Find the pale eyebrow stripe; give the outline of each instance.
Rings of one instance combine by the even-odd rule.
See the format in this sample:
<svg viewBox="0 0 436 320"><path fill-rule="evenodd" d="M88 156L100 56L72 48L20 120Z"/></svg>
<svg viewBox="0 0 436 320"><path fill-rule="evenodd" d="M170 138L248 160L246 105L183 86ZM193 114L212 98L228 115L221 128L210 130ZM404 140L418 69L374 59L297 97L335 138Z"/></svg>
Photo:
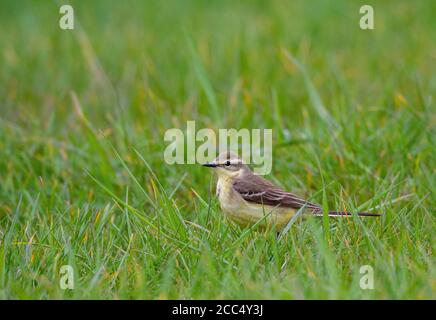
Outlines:
<svg viewBox="0 0 436 320"><path fill-rule="evenodd" d="M227 161L231 161L230 162L231 165L240 164L242 163L241 159L233 159L231 160L225 160L222 162L217 162L217 166L218 165L224 166L225 165Z"/></svg>
<svg viewBox="0 0 436 320"><path fill-rule="evenodd" d="M230 164L237 164L241 163L240 159L232 159L231 161L230 159Z"/></svg>

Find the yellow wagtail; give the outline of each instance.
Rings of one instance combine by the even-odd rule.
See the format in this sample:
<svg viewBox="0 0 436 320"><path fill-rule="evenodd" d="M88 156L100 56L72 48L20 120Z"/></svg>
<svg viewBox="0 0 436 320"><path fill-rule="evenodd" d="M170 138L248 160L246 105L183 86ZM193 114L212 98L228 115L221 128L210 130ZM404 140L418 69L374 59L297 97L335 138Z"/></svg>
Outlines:
<svg viewBox="0 0 436 320"><path fill-rule="evenodd" d="M275 225L279 231L283 229L291 218L301 209L303 214L323 215L323 208L319 205L305 200L291 193L286 191L260 176L253 173L247 165L243 163L241 158L231 152L224 152L217 157L214 161L204 164L204 166L214 168L218 175L218 179L216 191L222 211L232 220L243 226L249 226L254 224L264 217L263 226ZM327 215L335 217L353 215L349 212L330 211ZM356 215L363 216L380 216L379 214L360 212Z"/></svg>

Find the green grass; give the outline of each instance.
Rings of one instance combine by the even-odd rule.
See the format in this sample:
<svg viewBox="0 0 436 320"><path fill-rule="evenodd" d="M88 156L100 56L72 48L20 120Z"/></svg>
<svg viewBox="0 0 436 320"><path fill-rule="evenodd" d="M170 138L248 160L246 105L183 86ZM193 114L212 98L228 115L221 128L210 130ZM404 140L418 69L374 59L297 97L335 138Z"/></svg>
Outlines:
<svg viewBox="0 0 436 320"><path fill-rule="evenodd" d="M126 7L117 1L74 2L77 29L65 32L58 28L59 3L2 1L0 9L0 298L38 299L65 298L105 299L118 298L274 298L278 299L321 298L372 299L435 298L435 171L436 7L434 1L317 1L178 1L150 2L130 1ZM307 220L293 224L286 235L277 240L274 232L241 229L224 219L214 196L214 179L208 169L195 165L167 165L163 160L165 129L184 128L187 120L195 120L198 128L273 128L273 172L268 178L288 189L330 208L367 210L380 205L381 219ZM358 26L360 5L369 3L375 6L375 31L361 31ZM75 290L60 290L59 268L68 263L75 269ZM362 290L359 285L361 265L373 266L375 290Z"/></svg>

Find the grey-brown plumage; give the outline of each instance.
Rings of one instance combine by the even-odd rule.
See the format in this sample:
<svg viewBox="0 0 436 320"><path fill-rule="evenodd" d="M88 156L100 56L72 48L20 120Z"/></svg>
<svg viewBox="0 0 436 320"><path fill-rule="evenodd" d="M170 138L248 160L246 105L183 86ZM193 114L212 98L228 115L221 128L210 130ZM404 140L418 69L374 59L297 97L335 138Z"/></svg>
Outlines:
<svg viewBox="0 0 436 320"><path fill-rule="evenodd" d="M292 193L285 191L267 180L250 172L252 174L248 174L241 178L235 178L233 184L233 189L241 195L243 199L249 202L276 207L284 207L288 208L299 209L303 207L308 210L317 215L322 214L323 210L321 206L303 199ZM329 216L351 215L351 212L345 212L329 211ZM362 212L358 212L357 215L362 216L381 216L378 214Z"/></svg>
<svg viewBox="0 0 436 320"><path fill-rule="evenodd" d="M233 182L233 189L237 192L247 201L265 205L294 208L295 209L299 209L304 206L306 208L313 211L318 211L322 210L320 206L305 200L292 193L287 192L265 179L250 172L251 173L245 175L241 178L235 178Z"/></svg>

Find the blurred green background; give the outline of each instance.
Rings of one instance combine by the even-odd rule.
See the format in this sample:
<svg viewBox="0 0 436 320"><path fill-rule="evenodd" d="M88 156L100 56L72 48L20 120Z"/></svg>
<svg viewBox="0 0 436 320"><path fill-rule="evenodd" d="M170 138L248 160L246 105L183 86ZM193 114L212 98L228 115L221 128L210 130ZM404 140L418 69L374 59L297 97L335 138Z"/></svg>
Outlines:
<svg viewBox="0 0 436 320"><path fill-rule="evenodd" d="M75 13L75 30L59 29L59 8L63 1L1 1L0 12L0 298L379 298L433 298L436 283L433 251L435 247L435 117L436 1L135 1L70 1ZM283 240L277 241L273 232L242 230L225 220L212 196L214 180L208 171L193 165L169 166L163 160L165 130L174 127L184 129L187 120L195 120L198 128L273 128L273 173L268 178L302 196L321 202L324 189L330 208L367 209L379 206L384 218L377 220L332 221L327 227L315 218L295 225ZM59 289L59 267L64 264L73 264L76 273L75 290ZM359 7L371 3L375 12L375 30L359 29ZM369 264L375 268L375 290L360 290L359 266Z"/></svg>

